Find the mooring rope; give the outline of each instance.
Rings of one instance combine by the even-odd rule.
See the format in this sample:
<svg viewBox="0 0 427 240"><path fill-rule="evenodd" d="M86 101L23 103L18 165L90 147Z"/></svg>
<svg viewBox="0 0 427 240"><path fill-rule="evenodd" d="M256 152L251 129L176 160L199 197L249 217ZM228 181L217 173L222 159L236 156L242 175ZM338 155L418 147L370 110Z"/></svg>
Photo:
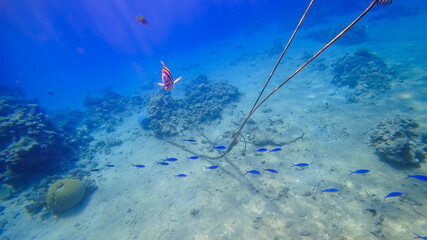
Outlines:
<svg viewBox="0 0 427 240"><path fill-rule="evenodd" d="M307 61L302 65L292 74L284 81L264 98L257 106L257 104L263 92L274 73L277 67L296 33L309 10L314 0L312 0L294 32L274 68L257 99L254 104L251 110L245 119L240 127L233 133L232 137L233 139L227 149L222 155L216 158L222 158L229 153L232 149L239 141L239 137L243 128L249 119L256 110L272 95L297 74L313 60L337 40L353 26L367 13L377 4L382 5L388 5L392 3L392 0L375 0L370 4L366 10L365 10L351 23L341 32L327 44Z"/></svg>

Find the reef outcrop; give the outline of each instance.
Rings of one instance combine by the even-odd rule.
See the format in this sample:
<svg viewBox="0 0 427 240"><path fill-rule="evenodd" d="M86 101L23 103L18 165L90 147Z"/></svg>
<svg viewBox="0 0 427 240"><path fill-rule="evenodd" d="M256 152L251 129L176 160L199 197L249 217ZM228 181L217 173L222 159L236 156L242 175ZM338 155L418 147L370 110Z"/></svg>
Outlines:
<svg viewBox="0 0 427 240"><path fill-rule="evenodd" d="M353 56L348 54L336 61L333 65L333 78L331 82L338 87L347 87L351 90L347 97L348 103L359 102L366 104L372 103L378 95L386 91L390 88L393 77L396 75L395 71L389 68L383 60L375 54L365 49L361 49L356 51Z"/></svg>
<svg viewBox="0 0 427 240"><path fill-rule="evenodd" d="M25 99L22 90L5 86L0 86L0 177L1 181L0 190L0 199L6 199L14 196L14 193L25 187L31 180L45 177L60 171L71 169L74 166L67 159L82 157L81 153L86 153L90 143L93 139L85 129L79 128L84 117L84 113L78 110L70 110L58 111L50 114L38 105L36 101Z"/></svg>
<svg viewBox="0 0 427 240"><path fill-rule="evenodd" d="M65 134L54 127L49 118L37 104L28 103L9 97L0 97L0 175L3 182L15 187L24 186L31 177L38 175L43 175L51 171L61 168L61 159L71 156L73 148L65 142L64 138Z"/></svg>
<svg viewBox="0 0 427 240"><path fill-rule="evenodd" d="M89 131L92 131L98 129L103 129L107 132L114 132L116 125L123 121L122 115L129 110L135 108L136 111L144 103L144 99L138 96L133 96L129 97L116 93L112 91L106 91L102 96L98 97L87 96L84 100L83 106L86 108L85 114L85 118L84 123Z"/></svg>
<svg viewBox="0 0 427 240"><path fill-rule="evenodd" d="M372 132L370 136L370 141L372 145L381 158L384 161L394 166L403 167L419 167L421 163L425 162L427 159L427 134L420 132L418 123L414 120L410 119L405 119L399 116L386 119L380 123L378 125Z"/></svg>
<svg viewBox="0 0 427 240"><path fill-rule="evenodd" d="M145 120L145 125L159 137L173 136L183 131L190 129L196 125L201 124L205 124L220 118L223 110L228 104L238 100L240 94L237 88L225 82L210 82L205 75L200 75L187 84L183 85L185 94L184 99L174 99L169 92L161 90L150 98L147 108L147 116L148 120Z"/></svg>

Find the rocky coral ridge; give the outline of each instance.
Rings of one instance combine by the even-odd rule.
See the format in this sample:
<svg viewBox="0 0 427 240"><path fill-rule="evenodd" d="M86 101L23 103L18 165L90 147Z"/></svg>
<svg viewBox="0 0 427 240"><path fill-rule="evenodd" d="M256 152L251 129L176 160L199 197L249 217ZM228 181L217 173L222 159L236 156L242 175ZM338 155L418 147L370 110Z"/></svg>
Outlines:
<svg viewBox="0 0 427 240"><path fill-rule="evenodd" d="M240 94L237 88L225 82L219 82L211 83L205 75L201 75L191 81L186 85L182 85L185 89L185 98L182 100L176 100L167 92L163 90L151 97L147 109L149 122L147 124L149 129L155 132L158 137L174 136L175 135L189 129L195 125L208 123L221 117L221 114L226 105L238 100Z"/></svg>
<svg viewBox="0 0 427 240"><path fill-rule="evenodd" d="M368 103L372 102L378 94L382 93L389 89L391 84L392 78L397 74L389 68L383 60L373 53L365 49L361 49L356 51L353 56L347 55L337 60L333 65L333 74L334 76L331 82L338 87L348 86L353 91L347 97L348 102L357 102Z"/></svg>
<svg viewBox="0 0 427 240"><path fill-rule="evenodd" d="M427 161L427 135L419 132L419 126L416 121L409 119L404 119L398 116L394 118L389 118L381 122L371 133L370 140L373 146L384 161L396 166L412 166L419 167L421 163Z"/></svg>
<svg viewBox="0 0 427 240"><path fill-rule="evenodd" d="M131 110L139 111L140 106L144 103L144 99L138 96L127 97L111 91L106 91L101 97L97 97L87 96L85 99L83 104L86 109L85 113L86 117L84 123L89 131L92 131L96 129L103 129L107 132L111 132L115 131L114 125L115 126L123 120L121 115Z"/></svg>
<svg viewBox="0 0 427 240"><path fill-rule="evenodd" d="M0 150L1 178L8 184L12 186L17 187L25 185L29 177L45 173L56 169L60 167L60 159L72 153L72 149L63 139L64 134L60 133L53 125L47 116L43 112L37 104L30 104L7 97L3 97L0 101Z"/></svg>

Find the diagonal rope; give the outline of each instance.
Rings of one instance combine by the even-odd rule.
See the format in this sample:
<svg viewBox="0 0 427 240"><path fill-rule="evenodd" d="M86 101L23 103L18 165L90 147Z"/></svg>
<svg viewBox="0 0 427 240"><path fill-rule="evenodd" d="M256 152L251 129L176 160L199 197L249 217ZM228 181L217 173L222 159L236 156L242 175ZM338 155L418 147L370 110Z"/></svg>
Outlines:
<svg viewBox="0 0 427 240"><path fill-rule="evenodd" d="M294 31L287 44L278 60L275 66L269 76L263 88L257 98L250 111L251 113L253 110L256 106L264 91L275 72L278 66L287 50L297 32L306 16L312 5L314 1L315 0L311 0L311 1L304 14L303 15Z"/></svg>
<svg viewBox="0 0 427 240"><path fill-rule="evenodd" d="M240 127L232 135L233 139L226 151L220 156L218 158L222 157L229 153L236 144L238 143L240 134L247 121L258 108L272 95L297 74L307 65L337 40L353 26L367 13L377 4L382 5L387 5L391 4L392 0L375 0L368 6L369 7L365 10L351 23L341 32L320 50L301 66L292 74L284 81L269 94L257 105L255 104L259 101L260 95L248 115ZM282 55L269 78L270 79L280 61L284 54L288 46L287 45ZM264 88L261 93L263 92L268 82L264 85ZM308 10L307 10L302 19L303 20ZM313 1L309 4L309 9ZM299 24L296 30L298 30L300 24Z"/></svg>

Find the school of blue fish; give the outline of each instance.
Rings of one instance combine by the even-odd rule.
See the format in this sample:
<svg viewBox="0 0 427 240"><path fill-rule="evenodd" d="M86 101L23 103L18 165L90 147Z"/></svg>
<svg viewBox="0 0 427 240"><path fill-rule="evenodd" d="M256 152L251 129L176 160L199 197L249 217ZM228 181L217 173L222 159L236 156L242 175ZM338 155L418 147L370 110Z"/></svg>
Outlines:
<svg viewBox="0 0 427 240"><path fill-rule="evenodd" d="M167 166L172 162L178 161L178 159L174 157L169 157L155 163L159 165ZM364 175L370 173L370 169L360 169L352 171L349 170L350 174L349 175L355 174ZM391 192L384 197L384 202L387 198L394 197L398 197L406 194L402 192ZM423 181L427 181L427 176L421 175L409 175L404 179L414 178ZM311 165L313 163L306 163L302 162L291 165L290 167L305 168ZM259 170L253 169L251 170L247 170L244 175L248 174L259 175L262 173ZM321 192L330 193L339 192L339 188L328 188L321 191ZM280 172L275 169L269 168L265 168L263 171L276 174ZM220 168L216 164L211 166L205 166L205 170L212 170ZM225 150L227 147L220 145L213 147L213 149L220 150ZM260 148L255 151L259 153L267 152L269 150L266 148ZM146 166L142 164L132 164L133 167L140 168L145 168ZM181 173L174 176L181 178L186 177L189 175ZM278 152L282 150L282 148L274 148L268 152ZM199 159L199 156L191 156L186 159L190 160L194 160ZM185 139L184 141L194 143L198 140L190 139ZM93 172L97 172L102 169L96 168L89 170ZM111 164L106 164L105 167L115 167L115 165ZM79 160L74 158L69 160L75 162ZM422 237L416 237L424 239L426 239ZM377 194L373 194L374 197Z"/></svg>
<svg viewBox="0 0 427 240"><path fill-rule="evenodd" d="M157 165L167 166L171 163L178 161L178 159L174 157L169 157L156 162ZM362 169L364 168L351 171L349 169L350 175L355 174L361 175L365 175L371 172L369 169ZM388 198L404 196L406 194L402 192L391 192L384 197L385 202ZM294 167L302 169L309 167L312 163L308 163L302 162L293 164L289 167ZM427 176L421 175L413 175L409 174L405 179L408 179L412 178L423 181L427 181ZM282 150L282 148L275 148L269 151L267 148L260 148L255 151L259 153L270 152L278 152ZM321 193L336 193L341 190L337 188L328 188L319 192ZM246 170L245 176L247 174L257 175L261 175L261 171L254 169ZM278 170L271 168L263 168L264 172L268 172L270 173L277 174L280 172ZM212 170L220 168L218 165L212 165L210 166L205 166L205 170ZM212 148L220 151L225 150L227 147L221 145ZM184 173L180 173L175 175L176 178L184 178L189 176ZM145 165L141 164L130 164L134 167L139 168L145 168ZM189 160L195 160L199 159L199 156L191 156L186 158ZM415 239L427 239L427 237L423 237L415 233L412 233L416 236ZM198 140L191 139L187 139L183 141L194 143ZM96 172L101 171L98 167L89 171ZM105 166L110 168L116 166L111 164L106 164ZM79 160L73 159L69 160L74 162ZM376 196L376 194L372 194L372 196Z"/></svg>
<svg viewBox="0 0 427 240"><path fill-rule="evenodd" d="M169 157L156 162L157 165L167 166L174 162L178 161L178 159L174 157ZM350 171L349 175L356 174L361 175L365 175L371 172L369 169L356 169L358 170ZM406 193L394 191L396 192L391 192L384 197L385 202L388 198L404 196ZM427 176L421 175L413 175L409 174L405 179L409 179L412 178L423 181L427 181ZM299 163L293 164L289 167L294 167L302 169L309 167L312 163L308 163L303 162ZM282 148L275 148L269 151L267 148L260 148L255 151L259 153L270 152L278 152L282 150ZM327 188L319 192L322 193L336 193L341 190L337 188ZM261 171L254 169L246 170L245 176L247 174L257 175L261 175ZM270 168L264 168L263 171L275 174L279 174L278 170ZM218 165L212 165L210 166L205 166L205 170L212 170L220 168ZM219 151L226 150L226 146L219 145L212 148ZM184 173L179 173L174 176L178 178L184 178L189 176ZM134 167L139 168L145 168L146 166L142 164L130 164ZM186 158L189 160L195 160L199 159L199 156L190 156ZM423 237L415 233L412 233L416 236L415 239L427 239L427 237ZM183 140L187 142L194 143L198 140L191 139ZM97 172L102 169L96 168L89 170L93 172ZM106 164L105 166L110 168L116 165L110 164ZM79 160L77 159L69 159L74 162ZM376 196L376 194L372 194L372 196Z"/></svg>

